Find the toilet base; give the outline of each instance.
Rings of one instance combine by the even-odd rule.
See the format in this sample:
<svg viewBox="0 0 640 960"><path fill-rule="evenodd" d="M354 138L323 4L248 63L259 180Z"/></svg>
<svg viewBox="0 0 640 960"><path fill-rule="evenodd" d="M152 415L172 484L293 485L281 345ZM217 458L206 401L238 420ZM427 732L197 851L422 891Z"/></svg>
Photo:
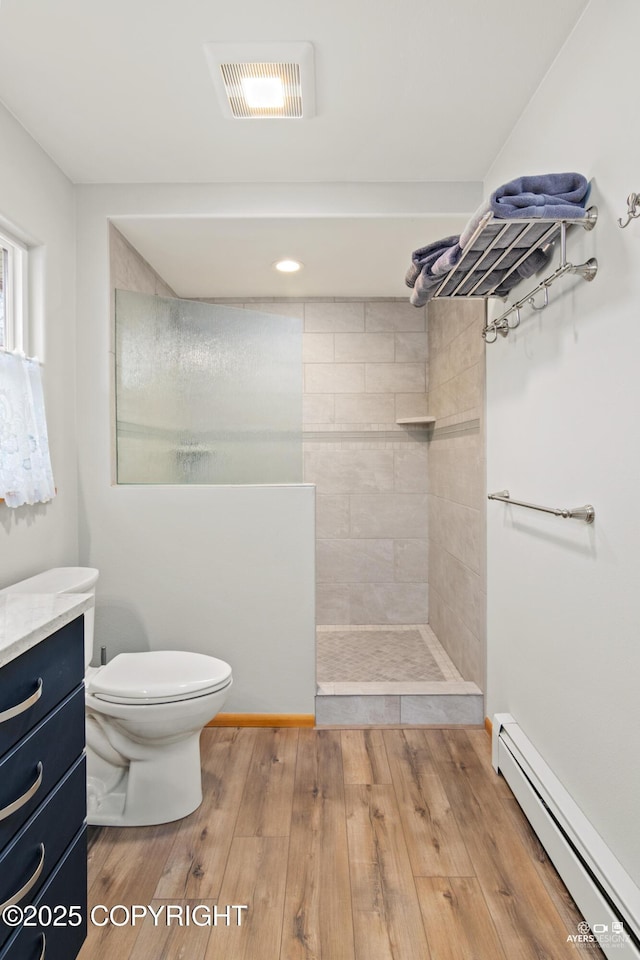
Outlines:
<svg viewBox="0 0 640 960"><path fill-rule="evenodd" d="M165 744L157 750L145 751L144 758L131 760L126 767L120 767L121 775L114 784L112 776L105 778L106 769L103 759L87 743L87 821L90 825L127 826L141 826L167 823L183 818L196 810L202 802L201 773L199 741L200 730L190 736L170 745Z"/></svg>

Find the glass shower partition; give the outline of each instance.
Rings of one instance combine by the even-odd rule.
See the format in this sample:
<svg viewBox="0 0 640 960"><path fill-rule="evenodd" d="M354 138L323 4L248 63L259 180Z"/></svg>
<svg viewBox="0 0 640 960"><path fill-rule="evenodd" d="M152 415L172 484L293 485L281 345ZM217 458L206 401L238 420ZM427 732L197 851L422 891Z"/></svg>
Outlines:
<svg viewBox="0 0 640 960"><path fill-rule="evenodd" d="M302 482L302 320L223 304L215 304L116 290L116 423L117 483L126 484L261 484Z"/></svg>

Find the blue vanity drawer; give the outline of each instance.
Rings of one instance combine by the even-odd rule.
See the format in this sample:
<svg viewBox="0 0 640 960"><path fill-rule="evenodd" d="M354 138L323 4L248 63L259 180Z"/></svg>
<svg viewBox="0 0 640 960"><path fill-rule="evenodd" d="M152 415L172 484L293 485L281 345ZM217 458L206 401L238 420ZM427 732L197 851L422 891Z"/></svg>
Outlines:
<svg viewBox="0 0 640 960"><path fill-rule="evenodd" d="M33 901L85 820L86 806L86 766L84 755L76 763L50 795L46 798L12 841L0 854L0 904L3 904L25 887L25 892L17 904L23 908ZM0 945L8 939L13 930L0 919Z"/></svg>
<svg viewBox="0 0 640 960"><path fill-rule="evenodd" d="M86 937L87 921L86 914L87 860L86 827L83 827L72 843L58 867L33 905L39 911L31 921L37 925L14 930L11 939L0 952L0 960L40 960L44 953L45 960L69 960L77 955ZM55 920L61 921L70 917L75 924L77 911L69 912L71 907L81 907L81 924L54 926Z"/></svg>
<svg viewBox="0 0 640 960"><path fill-rule="evenodd" d="M0 757L10 749L69 693L84 680L84 638L83 617L79 617L3 667L0 673ZM24 707L16 716L3 717L19 707Z"/></svg>
<svg viewBox="0 0 640 960"><path fill-rule="evenodd" d="M0 759L0 850L4 847L17 832L83 751L85 734L85 704L84 689L82 685L72 693L10 751Z"/></svg>

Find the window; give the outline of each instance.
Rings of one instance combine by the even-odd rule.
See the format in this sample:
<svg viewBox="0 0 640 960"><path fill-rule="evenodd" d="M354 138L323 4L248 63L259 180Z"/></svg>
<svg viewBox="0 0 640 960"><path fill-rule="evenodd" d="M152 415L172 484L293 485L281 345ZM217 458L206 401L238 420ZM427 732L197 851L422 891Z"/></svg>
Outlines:
<svg viewBox="0 0 640 960"><path fill-rule="evenodd" d="M20 242L6 233L0 232L0 349L9 350L25 350L25 334L27 319L27 248Z"/></svg>

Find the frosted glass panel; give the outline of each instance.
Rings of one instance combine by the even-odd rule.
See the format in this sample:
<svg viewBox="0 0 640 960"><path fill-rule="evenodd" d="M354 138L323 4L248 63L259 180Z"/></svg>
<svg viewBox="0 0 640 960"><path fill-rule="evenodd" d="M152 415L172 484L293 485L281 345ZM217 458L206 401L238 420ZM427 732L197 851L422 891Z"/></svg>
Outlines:
<svg viewBox="0 0 640 960"><path fill-rule="evenodd" d="M116 406L117 478L119 483L232 484L265 483L293 483L302 481L302 320L231 307L116 290Z"/></svg>

